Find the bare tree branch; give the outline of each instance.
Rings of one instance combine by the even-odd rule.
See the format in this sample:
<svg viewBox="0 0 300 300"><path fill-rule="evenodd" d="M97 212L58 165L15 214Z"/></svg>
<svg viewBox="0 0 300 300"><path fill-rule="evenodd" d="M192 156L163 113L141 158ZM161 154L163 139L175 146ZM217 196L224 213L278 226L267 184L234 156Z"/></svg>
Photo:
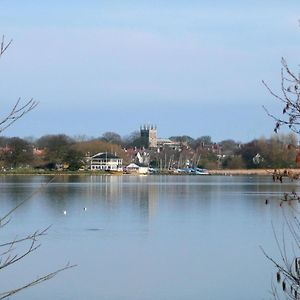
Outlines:
<svg viewBox="0 0 300 300"><path fill-rule="evenodd" d="M265 81L262 81L263 85L267 88L268 92L276 99L281 102L284 106L282 113L282 117L279 117L272 114L264 107L264 109L270 117L274 119L275 123L274 131L277 133L280 128L281 127L286 125L294 132L298 134L300 133L300 75L297 75L293 72L292 72L284 58L282 58L281 62L282 66L281 73L281 89L282 95L279 95L273 91Z"/></svg>
<svg viewBox="0 0 300 300"><path fill-rule="evenodd" d="M49 273L46 275L40 277L35 280L31 281L28 283L18 288L13 289L9 291L0 293L0 299L5 299L25 289L36 285L48 280L52 278L61 272L72 268L76 266L77 265L73 265L67 264L66 266L51 273Z"/></svg>
<svg viewBox="0 0 300 300"><path fill-rule="evenodd" d="M11 44L12 42L12 40L11 40L7 43L5 43L5 37L3 34L0 46L0 59L1 57Z"/></svg>
<svg viewBox="0 0 300 300"><path fill-rule="evenodd" d="M2 253L0 253L0 270L2 271L6 268L21 261L26 257L37 250L41 246L38 239L47 234L47 232L50 226L42 230L38 230L24 237L16 238L10 241L4 242L0 244L1 251L3 249ZM31 99L23 104L21 104L21 98L19 98L10 111L0 122L0 133L1 133L26 114L34 109L38 104L36 100ZM29 282L24 285L5 292L0 293L0 299L5 299L25 289L50 279L59 273L67 269L73 268L75 265L66 264L66 266L51 273L47 274ZM41 185L38 189L34 190L31 194L5 214L4 216L0 217L0 229L9 224L12 214L21 206L34 197L38 193L39 193L56 178L54 177L46 183ZM11 44L12 40L5 42L5 38L3 35L0 44L0 59ZM21 246L25 247L27 243L29 243L20 254L16 253L19 250L17 246Z"/></svg>
<svg viewBox="0 0 300 300"><path fill-rule="evenodd" d="M8 114L0 123L0 133L2 132L9 127L19 119L29 112L33 110L38 104L38 102L32 99L31 99L24 104L25 105L20 105L20 103L21 99L19 98L12 109Z"/></svg>

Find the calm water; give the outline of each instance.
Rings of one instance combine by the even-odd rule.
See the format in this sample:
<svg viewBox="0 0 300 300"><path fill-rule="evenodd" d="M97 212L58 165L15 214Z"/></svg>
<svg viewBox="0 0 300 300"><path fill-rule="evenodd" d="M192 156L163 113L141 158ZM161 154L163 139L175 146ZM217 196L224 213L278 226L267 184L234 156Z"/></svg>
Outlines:
<svg viewBox="0 0 300 300"><path fill-rule="evenodd" d="M74 269L63 272L53 279L19 294L15 299L35 300L48 299L156 300L235 299L271 299L269 292L275 268L265 258L258 246L262 245L275 259L278 255L272 230L272 221L279 232L284 223L282 211L276 199L284 191L290 191L297 183L274 184L270 177L158 176L133 177L129 176L102 176L80 177L58 177L43 190L16 211L11 221L1 232L1 241L5 241L17 235L27 234L41 228L52 225L47 236L41 239L42 246L36 253L22 261L19 265L1 273L1 291L61 267L69 261L79 265ZM0 177L0 212L3 214L33 192L44 182L49 181L47 176ZM270 205L265 205L265 199L271 195L272 199Z"/></svg>

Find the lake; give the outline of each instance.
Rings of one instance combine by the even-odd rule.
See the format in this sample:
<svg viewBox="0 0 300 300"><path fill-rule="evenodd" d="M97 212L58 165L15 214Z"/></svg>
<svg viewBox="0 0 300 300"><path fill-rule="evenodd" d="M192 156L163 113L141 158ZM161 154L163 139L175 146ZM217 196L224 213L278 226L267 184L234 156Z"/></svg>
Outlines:
<svg viewBox="0 0 300 300"><path fill-rule="evenodd" d="M283 192L298 188L298 182L272 183L272 177L222 176L56 176L54 180L15 211L9 224L1 229L1 243L52 225L47 235L41 238L41 248L14 266L0 273L1 291L15 287L61 267L70 262L78 267L60 273L53 279L19 293L13 299L33 300L74 299L135 300L254 299L270 299L271 282L275 277L275 269L259 249L260 244L272 257L278 259L279 255L272 228L272 222L280 237L284 223L283 210L278 201ZM48 176L1 176L0 181L0 211L2 215L50 180ZM265 204L265 198L269 198L269 205ZM16 254L23 249L17 247Z"/></svg>

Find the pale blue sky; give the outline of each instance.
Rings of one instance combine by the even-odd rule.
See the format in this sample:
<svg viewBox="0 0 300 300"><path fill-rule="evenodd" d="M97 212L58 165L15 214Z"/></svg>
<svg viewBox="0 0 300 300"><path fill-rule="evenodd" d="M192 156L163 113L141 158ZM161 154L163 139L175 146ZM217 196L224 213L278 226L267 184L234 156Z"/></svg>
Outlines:
<svg viewBox="0 0 300 300"><path fill-rule="evenodd" d="M148 123L157 124L160 137L185 134L193 136L211 135L214 141L230 138L245 141L264 135L272 135L273 124L261 108L263 104L276 112L279 108L260 82L264 79L277 89L280 82L280 60L283 55L293 67L298 68L300 29L298 25L299 11L299 1L177 1L95 1L28 1L0 0L0 32L15 41L0 62L1 78L0 83L2 112L20 96L26 99L32 97L41 102L37 109L6 132L7 135L38 136L49 133L84 134L91 136L99 136L106 131L115 131L123 135L138 129L141 124Z"/></svg>

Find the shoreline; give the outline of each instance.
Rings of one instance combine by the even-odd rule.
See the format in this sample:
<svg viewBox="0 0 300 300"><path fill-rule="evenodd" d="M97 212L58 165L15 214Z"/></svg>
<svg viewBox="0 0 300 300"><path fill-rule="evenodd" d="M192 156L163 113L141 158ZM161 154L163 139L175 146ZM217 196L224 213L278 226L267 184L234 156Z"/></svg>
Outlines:
<svg viewBox="0 0 300 300"><path fill-rule="evenodd" d="M26 172L20 170L19 172L1 172L0 176L60 176L92 176L90 175L97 176L129 176L127 175L135 176L156 175L187 176L185 175L192 176L208 176L210 175L221 176L269 176L274 173L274 169L229 169L223 170L216 169L218 170L209 170L209 175L196 175L180 174L174 174L167 172L163 172L155 174L138 174L134 173L130 174L119 173L97 172L84 172L80 171L68 172L44 172L46 173L40 172ZM296 175L300 175L300 168L298 169L277 169L278 173L282 174L286 171L290 171L290 174Z"/></svg>
<svg viewBox="0 0 300 300"><path fill-rule="evenodd" d="M221 175L226 176L231 175L229 176L238 175L251 175L264 176L271 175L274 173L274 169L230 169L226 170L211 170L208 172L212 175ZM288 171L292 173L293 174L300 174L300 169L290 169L284 168L286 169L276 169L278 173L282 174L286 171Z"/></svg>

